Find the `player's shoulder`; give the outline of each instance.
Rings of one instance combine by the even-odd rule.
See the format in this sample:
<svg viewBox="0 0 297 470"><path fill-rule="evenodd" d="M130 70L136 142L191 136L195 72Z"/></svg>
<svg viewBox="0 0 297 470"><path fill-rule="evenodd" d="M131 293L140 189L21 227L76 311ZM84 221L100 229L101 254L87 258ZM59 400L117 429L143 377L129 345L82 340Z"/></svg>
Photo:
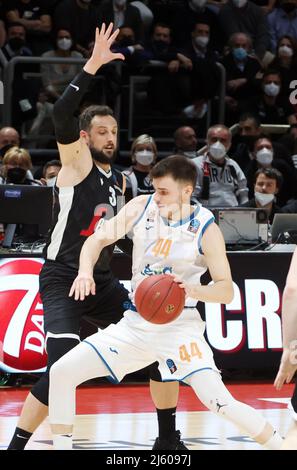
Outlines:
<svg viewBox="0 0 297 470"><path fill-rule="evenodd" d="M199 217L205 219L213 219L214 221L214 216L212 212L207 208L200 204L200 209L198 213Z"/></svg>

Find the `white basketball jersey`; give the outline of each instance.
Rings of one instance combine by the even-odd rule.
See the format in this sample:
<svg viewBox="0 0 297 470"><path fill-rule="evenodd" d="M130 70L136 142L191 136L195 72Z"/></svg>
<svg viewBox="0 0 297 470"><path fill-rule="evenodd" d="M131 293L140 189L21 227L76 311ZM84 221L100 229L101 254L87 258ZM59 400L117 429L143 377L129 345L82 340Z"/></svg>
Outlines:
<svg viewBox="0 0 297 470"><path fill-rule="evenodd" d="M156 274L174 274L184 281L193 284L200 284L200 278L207 268L202 251L201 244L201 240L204 232L210 223L214 223L214 216L209 210L199 205L195 206L193 213L188 217L179 221L169 221L161 216L157 205L154 200L154 195L150 196L143 212L133 227L133 241L132 286L132 290L135 291L136 287L145 277ZM197 300L188 297L186 300L186 306L196 306Z"/></svg>

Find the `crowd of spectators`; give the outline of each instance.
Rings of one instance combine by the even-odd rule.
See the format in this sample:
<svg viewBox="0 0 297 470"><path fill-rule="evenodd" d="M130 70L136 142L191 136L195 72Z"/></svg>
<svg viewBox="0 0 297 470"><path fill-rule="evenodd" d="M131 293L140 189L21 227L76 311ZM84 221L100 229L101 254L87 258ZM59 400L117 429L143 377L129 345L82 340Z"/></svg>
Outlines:
<svg viewBox="0 0 297 470"><path fill-rule="evenodd" d="M48 148L51 144L43 135L54 135L52 116L54 103L77 72L92 49L96 26L111 22L121 30L113 46L114 51L124 54L126 62L110 64L100 70L100 76L95 76L81 107L100 102L113 106L132 75L149 76L145 91L148 108L153 115L165 120L173 114L179 117L179 125L167 136L171 143L159 153L157 146L158 135L143 129L130 145L129 158L121 162L121 146L116 163L126 173L128 198L153 192L148 173L158 159L173 153L182 154L193 160L198 170L198 180L193 199L209 206L266 207L271 224L275 213L280 211L297 212L297 102L294 81L297 77L297 0L146 0L136 2L125 0L1 0L0 5L0 66L3 74L10 60L17 56L43 58L42 64L20 63L16 64L12 89L12 126L0 128L1 183L13 183L54 185L59 168L59 161L49 161L43 169L38 169L35 180L29 148ZM224 67L226 78L224 97L225 122L218 124L218 108L211 103L219 91L221 77L218 62ZM286 131L281 134L269 133L262 129L264 124L286 126ZM28 150L22 149L22 134L25 129ZM231 132L229 128L238 123L237 132ZM44 61L57 58L57 63ZM13 153L13 168L9 161ZM48 167L54 172L47 176Z"/></svg>

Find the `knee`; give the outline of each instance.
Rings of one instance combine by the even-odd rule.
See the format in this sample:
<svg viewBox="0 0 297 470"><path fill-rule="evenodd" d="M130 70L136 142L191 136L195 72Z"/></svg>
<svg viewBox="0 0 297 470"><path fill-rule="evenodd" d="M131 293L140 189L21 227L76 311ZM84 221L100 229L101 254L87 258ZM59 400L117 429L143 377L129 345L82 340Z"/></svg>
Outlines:
<svg viewBox="0 0 297 470"><path fill-rule="evenodd" d="M49 371L50 384L53 385L61 384L65 381L66 375L67 377L67 381L69 381L69 374L66 373L65 368L63 364L63 360L58 360L58 361L54 363L51 367ZM71 378L71 373L70 376Z"/></svg>
<svg viewBox="0 0 297 470"><path fill-rule="evenodd" d="M236 407L238 402L232 397L233 398L226 397L228 398L210 398L206 400L203 404L211 411L216 414L221 416L225 416L228 415L230 409Z"/></svg>

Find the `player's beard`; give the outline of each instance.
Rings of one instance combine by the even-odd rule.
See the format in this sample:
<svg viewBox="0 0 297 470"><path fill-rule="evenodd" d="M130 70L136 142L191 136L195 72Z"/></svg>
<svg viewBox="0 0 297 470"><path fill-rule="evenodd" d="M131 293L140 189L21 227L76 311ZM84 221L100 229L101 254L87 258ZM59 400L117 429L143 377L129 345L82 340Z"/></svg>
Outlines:
<svg viewBox="0 0 297 470"><path fill-rule="evenodd" d="M102 150L99 150L91 146L89 147L91 154L92 158L97 162L103 164L112 164L115 158L115 151L113 151L112 155L109 156L105 154Z"/></svg>

